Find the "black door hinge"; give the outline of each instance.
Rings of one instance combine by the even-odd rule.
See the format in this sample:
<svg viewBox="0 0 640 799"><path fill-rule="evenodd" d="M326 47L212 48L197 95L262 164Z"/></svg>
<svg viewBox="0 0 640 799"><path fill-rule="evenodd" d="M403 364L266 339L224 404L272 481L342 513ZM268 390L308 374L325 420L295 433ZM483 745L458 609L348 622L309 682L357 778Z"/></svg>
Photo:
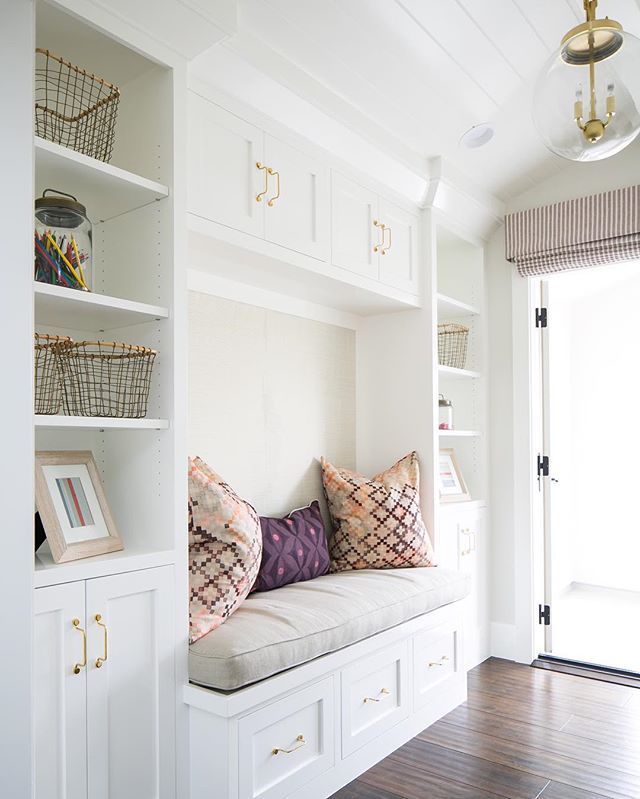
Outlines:
<svg viewBox="0 0 640 799"><path fill-rule="evenodd" d="M548 328L548 309L545 307L535 308L535 320L536 328Z"/></svg>
<svg viewBox="0 0 640 799"><path fill-rule="evenodd" d="M539 624L547 626L551 625L550 616L550 605L543 605L539 604Z"/></svg>
<svg viewBox="0 0 640 799"><path fill-rule="evenodd" d="M550 466L549 457L545 455L537 455L537 474L539 479L541 476L548 477L549 473Z"/></svg>

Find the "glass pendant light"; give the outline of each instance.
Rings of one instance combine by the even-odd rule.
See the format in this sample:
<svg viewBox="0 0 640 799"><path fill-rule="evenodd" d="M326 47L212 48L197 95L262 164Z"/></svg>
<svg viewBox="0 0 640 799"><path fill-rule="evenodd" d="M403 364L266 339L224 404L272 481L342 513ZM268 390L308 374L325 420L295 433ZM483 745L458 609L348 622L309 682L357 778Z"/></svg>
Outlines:
<svg viewBox="0 0 640 799"><path fill-rule="evenodd" d="M620 151L633 141L640 131L640 40L625 31L619 23L608 18L595 19L597 0L583 0L587 21L572 29L563 37L559 50L554 53L545 66L536 86L534 100L534 122L545 144L553 152L573 161L594 161L609 157Z"/></svg>

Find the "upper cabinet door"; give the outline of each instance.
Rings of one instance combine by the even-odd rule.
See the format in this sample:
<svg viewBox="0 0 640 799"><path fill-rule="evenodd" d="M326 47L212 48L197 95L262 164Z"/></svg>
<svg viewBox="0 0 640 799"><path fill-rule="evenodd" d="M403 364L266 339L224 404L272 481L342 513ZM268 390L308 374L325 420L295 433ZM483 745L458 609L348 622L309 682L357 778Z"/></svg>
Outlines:
<svg viewBox="0 0 640 799"><path fill-rule="evenodd" d="M382 222L385 226L384 237L385 244L380 257L380 279L382 283L402 290L414 295L418 293L419 287L418 281L417 238L418 217L385 200L380 199L379 215Z"/></svg>
<svg viewBox="0 0 640 799"><path fill-rule="evenodd" d="M189 92L188 128L189 132L188 151L188 211L205 218L260 237L264 237L264 214L265 200L266 170L263 165L263 131L193 93Z"/></svg>
<svg viewBox="0 0 640 799"><path fill-rule="evenodd" d="M35 799L87 799L86 742L87 721L86 712L86 662L84 658L85 604L84 581L37 589L35 593L34 645L33 677L35 716Z"/></svg>
<svg viewBox="0 0 640 799"><path fill-rule="evenodd" d="M270 172L265 212L266 240L321 260L328 260L329 250L329 171L327 167L301 151L267 134L265 138L265 160Z"/></svg>
<svg viewBox="0 0 640 799"><path fill-rule="evenodd" d="M89 657L87 676L88 740L88 768L89 796L94 799L172 799L175 795L175 719L174 648L173 568L169 566L87 580L86 598Z"/></svg>
<svg viewBox="0 0 640 799"><path fill-rule="evenodd" d="M377 221L378 205L378 196L334 171L332 177L332 265L378 280L379 276L379 263L378 248L381 241L381 228L373 224Z"/></svg>

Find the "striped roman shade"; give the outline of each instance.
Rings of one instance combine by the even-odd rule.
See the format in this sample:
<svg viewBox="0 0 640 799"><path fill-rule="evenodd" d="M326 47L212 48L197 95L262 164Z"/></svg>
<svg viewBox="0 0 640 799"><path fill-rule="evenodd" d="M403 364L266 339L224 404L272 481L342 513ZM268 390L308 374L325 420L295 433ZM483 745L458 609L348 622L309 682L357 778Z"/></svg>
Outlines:
<svg viewBox="0 0 640 799"><path fill-rule="evenodd" d="M640 259L640 186L633 186L528 210L516 212L506 216L506 258L517 265L519 273L524 276L533 276L636 259Z"/></svg>

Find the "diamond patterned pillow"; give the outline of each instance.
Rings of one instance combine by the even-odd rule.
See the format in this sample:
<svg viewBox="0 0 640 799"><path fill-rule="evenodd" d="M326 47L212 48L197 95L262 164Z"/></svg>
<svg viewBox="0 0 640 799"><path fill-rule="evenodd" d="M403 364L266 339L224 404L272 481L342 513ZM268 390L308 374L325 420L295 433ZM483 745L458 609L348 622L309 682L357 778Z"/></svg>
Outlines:
<svg viewBox="0 0 640 799"><path fill-rule="evenodd" d="M219 626L237 609L249 593L259 569L262 549L262 538L259 518L254 508L241 499L201 458L189 458L189 554L190 576L190 644Z"/></svg>
<svg viewBox="0 0 640 799"><path fill-rule="evenodd" d="M421 516L419 492L419 466L417 452L412 452L386 471L369 479L355 472L334 466L322 459L322 471L323 483L335 530L329 544L332 572L359 569L375 569L432 566L436 564L431 541Z"/></svg>
<svg viewBox="0 0 640 799"><path fill-rule="evenodd" d="M263 548L261 566L253 590L266 591L296 582L309 580L328 573L330 564L325 529L318 501L313 501L309 506L292 511L285 519L261 517Z"/></svg>

